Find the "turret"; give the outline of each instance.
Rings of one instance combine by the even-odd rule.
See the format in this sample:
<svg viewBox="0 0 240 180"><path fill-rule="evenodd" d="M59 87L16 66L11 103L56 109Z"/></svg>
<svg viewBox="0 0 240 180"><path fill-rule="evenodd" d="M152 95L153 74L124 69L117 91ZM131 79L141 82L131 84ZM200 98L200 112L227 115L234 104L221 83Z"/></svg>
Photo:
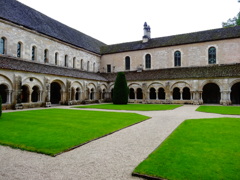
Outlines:
<svg viewBox="0 0 240 180"><path fill-rule="evenodd" d="M144 26L143 31L144 29L143 43L149 42L148 41L150 38L151 40L151 29L149 25L148 26L146 22L145 21Z"/></svg>

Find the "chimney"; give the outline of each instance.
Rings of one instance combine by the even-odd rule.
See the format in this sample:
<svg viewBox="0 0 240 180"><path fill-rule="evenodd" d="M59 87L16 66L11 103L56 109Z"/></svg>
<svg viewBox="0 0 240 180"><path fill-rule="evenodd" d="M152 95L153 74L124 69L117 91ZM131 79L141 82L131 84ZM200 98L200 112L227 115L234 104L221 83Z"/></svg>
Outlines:
<svg viewBox="0 0 240 180"><path fill-rule="evenodd" d="M144 29L143 43L145 43L149 41L150 38L151 40L151 29L149 25L148 26L146 22L145 21L144 26L143 31Z"/></svg>

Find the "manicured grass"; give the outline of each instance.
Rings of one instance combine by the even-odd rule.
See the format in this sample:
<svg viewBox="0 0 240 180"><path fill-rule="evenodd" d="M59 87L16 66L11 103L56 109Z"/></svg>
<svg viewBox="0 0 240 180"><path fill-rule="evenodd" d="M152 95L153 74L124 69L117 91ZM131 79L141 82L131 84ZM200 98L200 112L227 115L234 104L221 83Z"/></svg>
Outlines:
<svg viewBox="0 0 240 180"><path fill-rule="evenodd" d="M149 117L133 113L102 112L94 111L89 111L58 109L46 109L42 110L38 110L4 113L0 119L0 145L7 145L15 148L47 154L52 156L84 143L116 131L149 118Z"/></svg>
<svg viewBox="0 0 240 180"><path fill-rule="evenodd" d="M182 123L153 153L134 170L134 173L138 174L164 178L172 180L191 180L202 179L206 180L223 179L240 179L240 125L240 118L217 118L215 119L209 119L187 120Z"/></svg>
<svg viewBox="0 0 240 180"><path fill-rule="evenodd" d="M195 111L205 112L212 113L225 114L236 115L240 115L240 106L201 106Z"/></svg>
<svg viewBox="0 0 240 180"><path fill-rule="evenodd" d="M106 104L99 104L97 105L78 106L73 108L86 108L103 109L121 110L142 111L150 111L167 110L171 110L179 107L182 105L175 105L151 104L130 104L124 105Z"/></svg>

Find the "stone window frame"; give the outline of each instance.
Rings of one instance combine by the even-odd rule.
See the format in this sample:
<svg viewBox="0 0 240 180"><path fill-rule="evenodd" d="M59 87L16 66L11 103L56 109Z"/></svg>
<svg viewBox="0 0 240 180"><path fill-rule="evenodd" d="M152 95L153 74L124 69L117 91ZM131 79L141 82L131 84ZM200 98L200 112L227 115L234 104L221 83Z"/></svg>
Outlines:
<svg viewBox="0 0 240 180"><path fill-rule="evenodd" d="M49 63L49 50L48 49L44 49L44 61L45 65L47 63Z"/></svg>
<svg viewBox="0 0 240 180"><path fill-rule="evenodd" d="M126 56L125 59L125 70L128 71L131 69L131 60L130 56Z"/></svg>
<svg viewBox="0 0 240 180"><path fill-rule="evenodd" d="M33 61L37 61L37 46L36 45L32 45L31 48L31 60Z"/></svg>
<svg viewBox="0 0 240 180"><path fill-rule="evenodd" d="M180 50L175 50L174 53L174 67L181 67L182 65L182 54Z"/></svg>
<svg viewBox="0 0 240 180"><path fill-rule="evenodd" d="M17 56L18 58L22 58L23 52L23 44L20 40L17 44Z"/></svg>
<svg viewBox="0 0 240 180"><path fill-rule="evenodd" d="M144 59L145 69L151 69L152 63L152 55L150 53L146 53L148 54L145 54ZM148 57L149 57L149 58L148 59Z"/></svg>
<svg viewBox="0 0 240 180"><path fill-rule="evenodd" d="M209 46L207 50L207 57L208 61L207 61L209 65L216 64L217 64L217 50L216 46ZM211 53L210 50L210 49L214 49L215 53L214 51L214 54L209 54ZM209 61L213 58L214 58L214 62ZM212 56L214 57L209 57Z"/></svg>
<svg viewBox="0 0 240 180"><path fill-rule="evenodd" d="M75 56L74 58L73 56L73 68L76 68L76 63L77 65L76 61L77 61Z"/></svg>
<svg viewBox="0 0 240 180"><path fill-rule="evenodd" d="M59 65L59 54L60 53L56 52L54 54L54 60L55 62L54 63L56 66Z"/></svg>
<svg viewBox="0 0 240 180"><path fill-rule="evenodd" d="M64 59L64 67L68 67L68 56L69 55L65 54Z"/></svg>
<svg viewBox="0 0 240 180"><path fill-rule="evenodd" d="M0 46L1 50L0 48L0 54L6 55L7 53L7 47L6 49L7 45L7 38L5 37L1 37L0 40Z"/></svg>
<svg viewBox="0 0 240 180"><path fill-rule="evenodd" d="M111 65L112 64L107 64L107 73L111 73L111 67L112 69Z"/></svg>

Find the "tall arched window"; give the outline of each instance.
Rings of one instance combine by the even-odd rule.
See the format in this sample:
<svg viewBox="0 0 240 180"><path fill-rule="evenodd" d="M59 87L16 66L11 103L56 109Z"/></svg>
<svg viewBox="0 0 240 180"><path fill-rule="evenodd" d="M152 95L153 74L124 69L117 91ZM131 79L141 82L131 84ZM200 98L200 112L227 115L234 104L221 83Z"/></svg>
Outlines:
<svg viewBox="0 0 240 180"><path fill-rule="evenodd" d="M22 43L20 42L18 42L17 47L17 57L20 58L22 57Z"/></svg>
<svg viewBox="0 0 240 180"><path fill-rule="evenodd" d="M149 54L148 53L145 57L145 67L146 69L150 69L151 67L151 55Z"/></svg>
<svg viewBox="0 0 240 180"><path fill-rule="evenodd" d="M211 64L216 64L216 48L214 47L210 47L208 50L208 63Z"/></svg>
<svg viewBox="0 0 240 180"><path fill-rule="evenodd" d="M89 71L90 62L88 60L87 65L87 71Z"/></svg>
<svg viewBox="0 0 240 180"><path fill-rule="evenodd" d="M128 56L126 57L125 58L125 70L130 70L130 57Z"/></svg>
<svg viewBox="0 0 240 180"><path fill-rule="evenodd" d="M68 55L65 55L64 62L64 66L67 67L68 67Z"/></svg>
<svg viewBox="0 0 240 180"><path fill-rule="evenodd" d="M96 71L96 67L94 66L96 66L94 62L93 64L93 71L94 73Z"/></svg>
<svg viewBox="0 0 240 180"><path fill-rule="evenodd" d="M48 63L49 62L48 57L48 50L46 48L44 51L44 63Z"/></svg>
<svg viewBox="0 0 240 180"><path fill-rule="evenodd" d="M0 54L5 54L5 48L6 42L5 38L2 37L0 40Z"/></svg>
<svg viewBox="0 0 240 180"><path fill-rule="evenodd" d="M74 57L73 60L73 68L76 68L76 57Z"/></svg>
<svg viewBox="0 0 240 180"><path fill-rule="evenodd" d="M181 52L180 51L176 51L174 54L174 66L181 66Z"/></svg>
<svg viewBox="0 0 240 180"><path fill-rule="evenodd" d="M83 70L83 59L81 59L80 69Z"/></svg>
<svg viewBox="0 0 240 180"><path fill-rule="evenodd" d="M36 46L32 46L32 58L31 56L32 61L36 60L36 53L37 49Z"/></svg>
<svg viewBox="0 0 240 180"><path fill-rule="evenodd" d="M58 53L56 51L55 56L55 65L58 65Z"/></svg>

